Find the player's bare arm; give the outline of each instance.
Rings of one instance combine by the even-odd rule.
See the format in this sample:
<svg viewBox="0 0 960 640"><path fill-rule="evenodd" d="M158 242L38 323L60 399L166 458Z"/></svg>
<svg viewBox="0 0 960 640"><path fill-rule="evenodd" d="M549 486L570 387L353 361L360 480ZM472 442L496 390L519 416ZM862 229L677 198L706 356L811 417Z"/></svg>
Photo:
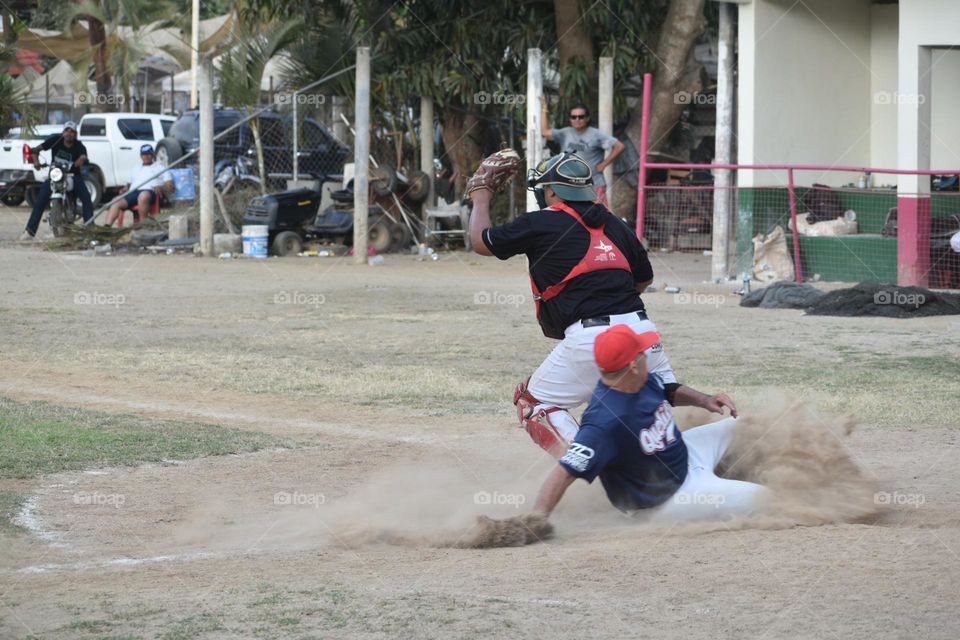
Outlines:
<svg viewBox="0 0 960 640"><path fill-rule="evenodd" d="M549 475L542 486L533 510L534 513L547 517L551 514L569 486L577 479L558 464Z"/></svg>
<svg viewBox="0 0 960 640"><path fill-rule="evenodd" d="M522 161L513 149L503 149L484 159L475 173L468 181L466 187L466 194L473 202L473 208L470 219L469 232L474 251L479 254L489 256L493 255L483 241L483 231L491 226L490 217L490 203L493 197L502 191L520 168Z"/></svg>
<svg viewBox="0 0 960 640"><path fill-rule="evenodd" d="M469 231L472 248L474 252L480 255L489 256L493 255L483 240L483 231L491 226L490 215L490 205L493 195L488 189L478 189L471 194L473 205L469 221Z"/></svg>
<svg viewBox="0 0 960 640"><path fill-rule="evenodd" d="M680 385L675 391L672 404L675 406L695 406L720 415L724 415L724 408L729 409L731 416L735 418L738 417L738 411L734 403L727 394L722 393L711 396L703 393L685 385Z"/></svg>
<svg viewBox="0 0 960 640"><path fill-rule="evenodd" d="M549 126L549 111L547 102L545 96L540 96L541 112L541 133L544 138L551 141L553 138L553 131Z"/></svg>
<svg viewBox="0 0 960 640"><path fill-rule="evenodd" d="M596 171L602 173L608 166L612 164L619 155L621 155L625 148L624 144L617 139L609 155L597 164Z"/></svg>

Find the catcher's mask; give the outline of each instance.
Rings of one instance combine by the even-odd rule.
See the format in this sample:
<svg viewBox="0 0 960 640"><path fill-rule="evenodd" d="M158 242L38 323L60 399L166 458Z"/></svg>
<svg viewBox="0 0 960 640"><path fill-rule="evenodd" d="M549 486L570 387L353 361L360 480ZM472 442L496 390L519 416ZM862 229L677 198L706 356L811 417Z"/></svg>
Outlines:
<svg viewBox="0 0 960 640"><path fill-rule="evenodd" d="M544 187L549 185L560 199L567 201L579 201L592 202L597 199L597 195L592 185L592 172L590 167L585 161L575 154L571 153L563 153L541 162L536 168L529 171L527 183L528 189L533 191L539 206L544 209L547 205L545 198Z"/></svg>

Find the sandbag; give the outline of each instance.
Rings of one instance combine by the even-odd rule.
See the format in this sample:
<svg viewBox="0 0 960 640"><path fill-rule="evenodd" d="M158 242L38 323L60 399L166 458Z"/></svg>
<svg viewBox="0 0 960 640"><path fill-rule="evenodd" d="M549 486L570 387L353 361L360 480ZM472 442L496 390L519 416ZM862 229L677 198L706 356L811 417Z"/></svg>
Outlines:
<svg viewBox="0 0 960 640"><path fill-rule="evenodd" d="M800 235L812 237L851 235L857 234L858 225L856 220L848 220L844 217L828 220L823 220L812 223L809 220L810 213L797 214L797 225Z"/></svg>
<svg viewBox="0 0 960 640"><path fill-rule="evenodd" d="M771 282L779 280L793 280L795 275L793 262L788 252L783 228L778 225L769 234L756 236L753 240L754 256L753 276L760 282Z"/></svg>

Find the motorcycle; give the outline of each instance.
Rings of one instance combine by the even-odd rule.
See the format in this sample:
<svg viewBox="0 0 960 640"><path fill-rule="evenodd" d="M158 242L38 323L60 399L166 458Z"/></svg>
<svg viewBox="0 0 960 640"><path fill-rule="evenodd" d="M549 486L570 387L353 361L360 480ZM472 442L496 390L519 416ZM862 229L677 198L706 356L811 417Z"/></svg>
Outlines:
<svg viewBox="0 0 960 640"><path fill-rule="evenodd" d="M50 205L50 211L48 215L48 221L55 238L64 235L66 228L74 223L77 218L77 205L76 198L73 193L73 183L74 177L71 173L72 164L70 160L55 158L50 165L41 165L41 168L49 167L48 178L51 190Z"/></svg>

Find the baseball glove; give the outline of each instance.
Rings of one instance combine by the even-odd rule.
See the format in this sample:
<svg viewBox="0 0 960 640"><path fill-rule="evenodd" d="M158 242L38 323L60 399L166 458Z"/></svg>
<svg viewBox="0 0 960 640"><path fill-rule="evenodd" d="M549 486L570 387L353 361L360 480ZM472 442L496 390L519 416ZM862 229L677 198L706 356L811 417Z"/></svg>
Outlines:
<svg viewBox="0 0 960 640"><path fill-rule="evenodd" d="M466 191L467 196L476 189L489 189L494 195L503 191L509 181L517 172L520 168L522 161L518 154L512 149L503 149L489 156L482 161L479 168L467 182Z"/></svg>

